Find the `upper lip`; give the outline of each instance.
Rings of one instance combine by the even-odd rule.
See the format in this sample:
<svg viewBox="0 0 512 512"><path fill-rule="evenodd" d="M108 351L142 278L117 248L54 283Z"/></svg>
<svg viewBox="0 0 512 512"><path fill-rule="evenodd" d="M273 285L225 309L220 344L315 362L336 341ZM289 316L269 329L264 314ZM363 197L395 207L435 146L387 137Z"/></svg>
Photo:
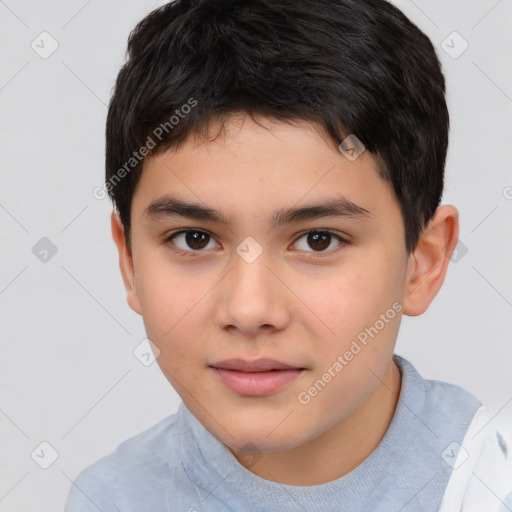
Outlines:
<svg viewBox="0 0 512 512"><path fill-rule="evenodd" d="M248 372L252 372L276 370L297 369L302 369L299 367L288 365L276 360L268 358L263 358L250 361L238 358L236 359L232 359L220 361L212 364L210 366L217 368Z"/></svg>

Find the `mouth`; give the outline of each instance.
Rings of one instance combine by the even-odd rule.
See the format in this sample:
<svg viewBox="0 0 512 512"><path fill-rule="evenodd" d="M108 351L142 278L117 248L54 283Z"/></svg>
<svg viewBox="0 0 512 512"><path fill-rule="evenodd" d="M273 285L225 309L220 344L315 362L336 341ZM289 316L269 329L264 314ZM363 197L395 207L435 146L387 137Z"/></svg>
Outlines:
<svg viewBox="0 0 512 512"><path fill-rule="evenodd" d="M262 396L272 394L301 375L307 369L302 367L296 367L271 359L260 359L253 361L248 361L240 359L232 359L219 362L209 365L223 384L234 392L244 396Z"/></svg>

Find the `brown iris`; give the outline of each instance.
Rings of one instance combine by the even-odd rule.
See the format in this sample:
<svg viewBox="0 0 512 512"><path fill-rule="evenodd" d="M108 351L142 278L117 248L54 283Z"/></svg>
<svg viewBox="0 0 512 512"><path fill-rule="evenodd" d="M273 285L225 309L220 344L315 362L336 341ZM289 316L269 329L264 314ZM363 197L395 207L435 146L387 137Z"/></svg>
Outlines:
<svg viewBox="0 0 512 512"><path fill-rule="evenodd" d="M185 240L188 246L194 249L201 249L205 247L208 243L209 239L209 235L205 233L198 231L188 231L185 235Z"/></svg>
<svg viewBox="0 0 512 512"><path fill-rule="evenodd" d="M314 249L322 250L328 247L330 243L331 239L331 235L329 233L319 232L310 232L307 238L308 244Z"/></svg>

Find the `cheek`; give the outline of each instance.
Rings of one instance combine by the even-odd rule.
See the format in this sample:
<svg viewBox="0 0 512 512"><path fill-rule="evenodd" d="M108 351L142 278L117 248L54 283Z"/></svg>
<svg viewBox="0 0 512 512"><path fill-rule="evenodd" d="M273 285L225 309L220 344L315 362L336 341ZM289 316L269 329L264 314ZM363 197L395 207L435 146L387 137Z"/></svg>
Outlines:
<svg viewBox="0 0 512 512"><path fill-rule="evenodd" d="M320 327L325 334L323 344L317 348L332 357L333 353L343 353L358 336L365 342L365 332L368 340L381 340L384 342L366 346L364 359L373 357L388 345L384 340L391 340L396 330L396 320L392 321L389 314L386 319L385 328L381 329L376 337L372 338L366 330L377 324L377 328L382 327L381 314L385 314L400 299L399 286L397 286L398 274L384 257L382 260L359 261L359 265L354 265L344 273L340 271L336 280L331 277L311 283L310 289L306 302L321 320ZM391 310L392 315L395 319L395 310Z"/></svg>
<svg viewBox="0 0 512 512"><path fill-rule="evenodd" d="M346 271L342 269L330 273L323 279L316 279L310 284L307 299L312 310L317 311L326 324L339 334L338 330L346 331L352 325L358 323L359 318L365 318L367 312L372 310L377 301L378 293L373 275L367 272L363 273L360 269L352 267Z"/></svg>
<svg viewBox="0 0 512 512"><path fill-rule="evenodd" d="M143 314L143 319L147 335L159 348L163 357L171 350L180 359L179 353L186 350L190 353L194 351L195 340L199 339L199 334L207 316L201 306L207 302L201 300L212 286L204 280L170 268L170 265L156 262L149 263L142 268L137 281L137 288Z"/></svg>

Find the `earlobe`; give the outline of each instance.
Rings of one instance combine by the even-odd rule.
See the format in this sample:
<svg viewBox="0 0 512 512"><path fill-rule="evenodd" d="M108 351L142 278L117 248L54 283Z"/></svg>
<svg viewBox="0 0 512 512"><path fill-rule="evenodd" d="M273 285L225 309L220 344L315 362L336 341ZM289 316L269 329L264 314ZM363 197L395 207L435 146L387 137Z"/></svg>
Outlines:
<svg viewBox="0 0 512 512"><path fill-rule="evenodd" d="M124 232L124 228L122 222L118 213L114 210L111 215L111 227L113 239L117 247L119 255L119 263L120 269L127 294L127 300L129 305L136 313L141 314L141 308L136 286L135 271L132 255L128 249Z"/></svg>
<svg viewBox="0 0 512 512"><path fill-rule="evenodd" d="M456 208L450 205L445 205L437 208L436 213L421 235L417 245L409 259L406 293L403 303L403 313L410 316L416 316L424 313L440 289L444 281L450 259L457 243L459 229L458 212Z"/></svg>

